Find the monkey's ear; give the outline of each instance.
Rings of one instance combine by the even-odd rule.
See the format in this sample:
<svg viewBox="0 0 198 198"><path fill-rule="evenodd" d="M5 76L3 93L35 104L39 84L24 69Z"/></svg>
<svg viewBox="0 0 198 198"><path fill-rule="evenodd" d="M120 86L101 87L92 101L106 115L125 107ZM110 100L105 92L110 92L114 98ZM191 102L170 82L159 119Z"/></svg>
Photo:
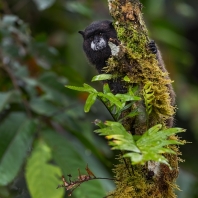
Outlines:
<svg viewBox="0 0 198 198"><path fill-rule="evenodd" d="M85 35L84 31L79 31L77 32L83 36L84 39Z"/></svg>

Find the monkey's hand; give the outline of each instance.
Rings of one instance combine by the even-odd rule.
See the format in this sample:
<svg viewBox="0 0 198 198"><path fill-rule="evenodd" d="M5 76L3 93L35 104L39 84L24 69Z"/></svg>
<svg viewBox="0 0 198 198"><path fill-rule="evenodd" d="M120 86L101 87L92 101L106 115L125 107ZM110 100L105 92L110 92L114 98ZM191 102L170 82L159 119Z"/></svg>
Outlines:
<svg viewBox="0 0 198 198"><path fill-rule="evenodd" d="M121 42L116 38L111 38L108 40L117 46L120 45Z"/></svg>
<svg viewBox="0 0 198 198"><path fill-rule="evenodd" d="M154 40L150 40L152 41L149 41L148 46L149 50L154 54L158 54L157 53L158 50Z"/></svg>

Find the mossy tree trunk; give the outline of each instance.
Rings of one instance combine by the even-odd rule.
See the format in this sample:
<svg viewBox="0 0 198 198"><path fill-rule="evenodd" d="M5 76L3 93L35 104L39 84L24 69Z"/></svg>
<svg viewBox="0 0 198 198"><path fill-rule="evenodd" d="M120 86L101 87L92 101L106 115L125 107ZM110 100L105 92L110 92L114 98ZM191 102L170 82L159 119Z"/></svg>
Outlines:
<svg viewBox="0 0 198 198"><path fill-rule="evenodd" d="M124 127L133 134L140 135L144 133L149 128L157 124L162 124L165 129L171 125L167 125L168 121L173 119L173 117L175 110L172 99L173 92L170 79L167 72L161 66L155 54L152 54L148 48L149 39L146 27L141 13L142 5L138 0L109 0L108 3L110 13L114 20L114 26L117 32L120 42L119 49L116 54L111 57L108 61L107 72L118 75L118 79L119 83L126 87L137 85L138 87L138 94L142 99L143 102L138 102L131 108L136 108L139 113L135 120L128 119L123 122ZM175 155L165 155L172 169L170 169L167 165L150 161L144 165L139 165L131 166L131 162L120 157L120 163L116 165L114 171L116 175L116 189L114 192L110 193L108 197L121 198L129 197L146 198L172 198L176 197L173 189L177 188L175 181L178 175L178 157ZM144 90L145 86L149 87L150 93L152 97L149 108L146 104ZM177 146L173 146L172 149L178 153L179 153ZM123 82L123 78L127 76L128 81ZM175 137L169 137L174 139Z"/></svg>

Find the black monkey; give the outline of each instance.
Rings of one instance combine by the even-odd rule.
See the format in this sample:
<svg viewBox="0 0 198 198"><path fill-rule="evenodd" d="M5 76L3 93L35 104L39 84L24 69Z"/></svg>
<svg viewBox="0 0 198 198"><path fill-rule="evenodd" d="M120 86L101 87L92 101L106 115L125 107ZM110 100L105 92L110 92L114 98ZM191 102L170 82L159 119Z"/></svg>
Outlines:
<svg viewBox="0 0 198 198"><path fill-rule="evenodd" d="M106 66L106 62L111 55L111 50L108 44L108 42L110 39L114 41L114 44L119 45L120 41L118 40L116 31L111 21L107 20L103 20L105 21L96 21L92 23L83 31L79 31L79 32L83 37L84 41L83 42L83 48L86 55L91 64L95 66L99 73L103 73L102 69ZM155 53L158 60L160 69L164 72L168 71L165 69L165 65L162 59L161 54L153 40L151 40L148 45L148 48L154 55ZM123 86L118 83L114 83L110 83L113 87L114 93L120 92L119 91L120 89L122 93L126 91L125 89L123 92L121 87ZM174 107L175 99L175 94L171 85L168 85L169 90L171 99L172 99L171 103ZM118 86L117 89L115 86ZM120 88L118 87L121 86Z"/></svg>
<svg viewBox="0 0 198 198"><path fill-rule="evenodd" d="M114 42L114 44L118 45L120 43L118 39L117 38L117 34L115 29L113 26L112 22L108 20L103 20L105 21L96 21L92 23L83 31L79 31L79 33L83 36L84 40L83 44L83 48L90 63L94 65L99 73L105 73L102 69L106 66L106 62L111 55L111 50L108 44L108 42L111 38ZM117 79L105 81L106 83L107 81L111 90L114 94L119 93L125 93L128 91L127 90L120 78L117 78Z"/></svg>
<svg viewBox="0 0 198 198"><path fill-rule="evenodd" d="M108 42L110 38L115 39L117 39L117 34L113 26L111 21L105 20L103 21L96 21L92 23L83 31L79 31L79 33L83 36L84 40L83 45L84 52L85 52L87 57L91 64L95 65L99 73L102 73L102 69L106 66L106 62L107 60L111 55L111 50L108 44Z"/></svg>
<svg viewBox="0 0 198 198"><path fill-rule="evenodd" d="M106 62L107 60L111 55L111 50L108 44L109 39L113 40L114 44L118 45L120 43L117 37L117 34L114 27L113 26L112 22L108 20L103 20L105 21L96 21L92 23L83 31L79 31L79 32L83 37L84 41L83 44L83 48L85 53L91 64L95 65L99 73L102 73L102 69L106 66ZM157 53L157 48L154 41L151 41L148 46L151 51L155 54Z"/></svg>
<svg viewBox="0 0 198 198"><path fill-rule="evenodd" d="M96 21L92 23L83 31L79 31L79 32L83 37L84 41L83 42L83 48L86 55L91 64L95 66L99 73L104 73L102 69L106 66L106 62L111 55L111 50L108 43L111 40L114 44L119 45L120 41L118 40L116 31L111 21L107 20L103 20L105 21ZM126 93L127 91L122 80L123 79L118 78L116 79L107 81L110 87L110 88L114 94L119 93ZM153 40L151 40L148 44L148 49L154 54L156 54L156 57L158 61L160 69L164 72L166 72L165 64L164 63L162 59L161 54ZM171 105L174 106L175 104L175 94L171 84L168 85L168 87L171 99ZM167 122L171 123L167 125L172 125L172 119L171 119Z"/></svg>

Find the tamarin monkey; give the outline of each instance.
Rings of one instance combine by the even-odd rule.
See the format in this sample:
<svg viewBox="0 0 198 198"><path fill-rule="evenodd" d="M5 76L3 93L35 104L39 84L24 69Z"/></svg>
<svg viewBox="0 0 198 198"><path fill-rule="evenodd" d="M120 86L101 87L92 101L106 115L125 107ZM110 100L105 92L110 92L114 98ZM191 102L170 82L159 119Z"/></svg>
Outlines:
<svg viewBox="0 0 198 198"><path fill-rule="evenodd" d="M111 21L107 20L103 20L105 21L95 21L91 23L88 27L86 27L84 31L79 31L79 32L82 36L84 40L83 43L83 48L86 55L90 63L94 65L99 73L104 73L103 68L106 67L106 62L111 55L111 49L108 44L109 41L112 40L119 45L120 41L118 40L116 31ZM156 54L156 57L158 61L160 69L164 72L166 72L165 64L164 63L162 59L161 54L154 42L152 39L148 44L149 51L150 49L153 54ZM110 88L114 94L119 93L124 93L128 91L122 86L119 79L118 83L111 81L108 81ZM168 86L171 99L171 105L174 106L175 104L175 94L171 84L170 84L166 86ZM168 124L168 125L172 125L173 120L172 122Z"/></svg>

